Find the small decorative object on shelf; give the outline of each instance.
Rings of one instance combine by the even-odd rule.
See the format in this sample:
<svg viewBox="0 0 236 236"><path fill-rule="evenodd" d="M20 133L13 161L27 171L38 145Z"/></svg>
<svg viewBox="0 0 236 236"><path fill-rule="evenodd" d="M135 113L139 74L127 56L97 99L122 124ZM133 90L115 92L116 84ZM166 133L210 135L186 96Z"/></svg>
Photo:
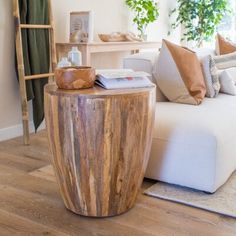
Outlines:
<svg viewBox="0 0 236 236"><path fill-rule="evenodd" d="M87 34L79 30L78 30L74 31L74 32L70 34L70 42L73 43L86 43L88 39L87 38Z"/></svg>
<svg viewBox="0 0 236 236"><path fill-rule="evenodd" d="M71 65L71 62L67 60L69 59L66 57L62 57L60 61L57 66L57 68L68 67L72 66Z"/></svg>
<svg viewBox="0 0 236 236"><path fill-rule="evenodd" d="M80 67L69 67L57 68L55 71L55 78L58 88L63 89L70 89L68 90L79 89L90 88L94 86L94 82L96 78L95 71L95 69L91 67L82 66Z"/></svg>
<svg viewBox="0 0 236 236"><path fill-rule="evenodd" d="M131 32L127 32L129 33L126 33L126 37L127 41L136 42L134 41L139 42L145 41L143 39L143 38L138 36Z"/></svg>
<svg viewBox="0 0 236 236"><path fill-rule="evenodd" d="M101 41L106 42L118 42L127 41L125 34L118 32L114 32L110 34L98 34L98 35L101 40Z"/></svg>
<svg viewBox="0 0 236 236"><path fill-rule="evenodd" d="M72 47L72 49L68 54L68 58L72 65L73 66L81 66L82 64L82 58L81 53L78 49L78 47Z"/></svg>
<svg viewBox="0 0 236 236"><path fill-rule="evenodd" d="M143 41L143 39L139 37L137 37L134 33L130 32L126 33L116 32L114 32L110 34L98 34L98 35L101 40L101 41L106 42L125 42L129 41L133 42L137 41L138 42Z"/></svg>
<svg viewBox="0 0 236 236"><path fill-rule="evenodd" d="M70 15L70 42L73 43L88 43L93 41L93 12L91 11L82 11L80 12L71 12Z"/></svg>

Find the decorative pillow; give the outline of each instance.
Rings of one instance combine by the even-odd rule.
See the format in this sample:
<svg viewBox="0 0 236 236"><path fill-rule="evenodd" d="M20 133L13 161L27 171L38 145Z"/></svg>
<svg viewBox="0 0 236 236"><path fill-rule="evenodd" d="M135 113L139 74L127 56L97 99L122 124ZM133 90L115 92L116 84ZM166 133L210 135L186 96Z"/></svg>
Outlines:
<svg viewBox="0 0 236 236"><path fill-rule="evenodd" d="M204 77L206 88L206 97L208 97L212 98L217 96L220 90L219 76L218 71L216 67L215 63L211 55L210 55L203 57L201 61L202 69Z"/></svg>
<svg viewBox="0 0 236 236"><path fill-rule="evenodd" d="M236 86L236 67L232 67L232 68L225 69L225 71L227 71L229 75L233 78L234 83Z"/></svg>
<svg viewBox="0 0 236 236"><path fill-rule="evenodd" d="M236 44L226 39L219 34L217 34L216 39L216 51L218 55L222 55L231 53L236 52Z"/></svg>
<svg viewBox="0 0 236 236"><path fill-rule="evenodd" d="M202 72L200 62L197 57L195 52L169 42L165 40L163 40L162 48L160 54L157 66L157 83L159 87L163 93L168 99L173 102L189 104L197 105L201 103L206 93L206 89Z"/></svg>
<svg viewBox="0 0 236 236"><path fill-rule="evenodd" d="M223 93L235 96L236 94L236 87L234 81L234 80L227 71L224 71L220 73L220 78L219 76L221 86L220 91L222 93Z"/></svg>
<svg viewBox="0 0 236 236"><path fill-rule="evenodd" d="M221 55L213 57L213 58L215 62L216 67L219 69L225 69L233 67L236 67L236 52L228 54L224 55Z"/></svg>

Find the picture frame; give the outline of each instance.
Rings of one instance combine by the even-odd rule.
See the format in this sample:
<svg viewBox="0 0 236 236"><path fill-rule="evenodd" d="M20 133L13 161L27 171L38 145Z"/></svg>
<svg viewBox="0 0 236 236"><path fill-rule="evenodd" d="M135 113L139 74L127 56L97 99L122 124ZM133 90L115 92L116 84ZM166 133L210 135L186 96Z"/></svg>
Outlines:
<svg viewBox="0 0 236 236"><path fill-rule="evenodd" d="M93 12L91 11L80 11L78 12L71 12L70 15L70 42L75 43L89 43L93 41Z"/></svg>

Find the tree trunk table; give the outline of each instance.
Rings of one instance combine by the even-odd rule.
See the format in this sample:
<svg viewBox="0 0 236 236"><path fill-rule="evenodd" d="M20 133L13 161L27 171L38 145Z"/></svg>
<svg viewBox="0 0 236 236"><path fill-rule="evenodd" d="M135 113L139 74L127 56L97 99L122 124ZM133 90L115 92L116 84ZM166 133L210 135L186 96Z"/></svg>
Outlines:
<svg viewBox="0 0 236 236"><path fill-rule="evenodd" d="M67 208L75 213L86 216L97 217L104 217L117 215L125 212L133 207L143 179L149 156L152 141L152 137L155 109L155 87L149 88L114 90L108 90L98 87L82 90L59 90L55 84L45 86L45 109L46 123L50 147L52 154L52 160L57 180L64 203Z"/></svg>

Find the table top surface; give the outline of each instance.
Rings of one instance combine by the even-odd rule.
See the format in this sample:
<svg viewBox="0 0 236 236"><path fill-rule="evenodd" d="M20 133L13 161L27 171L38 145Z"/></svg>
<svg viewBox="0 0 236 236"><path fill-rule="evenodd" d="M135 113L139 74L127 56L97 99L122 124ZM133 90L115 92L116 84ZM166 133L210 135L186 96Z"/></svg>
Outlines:
<svg viewBox="0 0 236 236"><path fill-rule="evenodd" d="M96 85L92 88L87 89L71 90L58 89L57 85L54 83L50 83L52 84L47 84L44 89L45 93L50 93L48 94L54 95L61 96L59 95L66 96L82 96L91 97L89 96L96 97L110 96L119 95L131 95L136 94L134 95L148 93L154 90L155 90L155 86L151 87L136 88L122 89L115 89L111 90L105 89L101 87Z"/></svg>

